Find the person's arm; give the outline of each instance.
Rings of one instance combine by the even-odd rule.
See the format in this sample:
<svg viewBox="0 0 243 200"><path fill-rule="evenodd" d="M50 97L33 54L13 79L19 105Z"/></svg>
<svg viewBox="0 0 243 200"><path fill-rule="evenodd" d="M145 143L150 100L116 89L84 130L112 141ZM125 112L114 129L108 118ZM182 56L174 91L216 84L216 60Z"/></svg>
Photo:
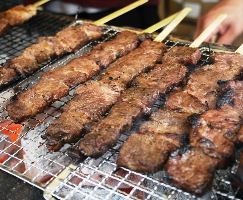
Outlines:
<svg viewBox="0 0 243 200"><path fill-rule="evenodd" d="M206 41L210 41L211 37L214 35L219 34L220 36L217 41L218 43L227 44L232 44L232 43L243 31L243 0L222 0L214 6L206 13L199 18L197 22L197 26L196 31L194 37L195 38L205 29L207 28L210 23L214 20L221 14L228 14L228 16L221 24L209 37Z"/></svg>

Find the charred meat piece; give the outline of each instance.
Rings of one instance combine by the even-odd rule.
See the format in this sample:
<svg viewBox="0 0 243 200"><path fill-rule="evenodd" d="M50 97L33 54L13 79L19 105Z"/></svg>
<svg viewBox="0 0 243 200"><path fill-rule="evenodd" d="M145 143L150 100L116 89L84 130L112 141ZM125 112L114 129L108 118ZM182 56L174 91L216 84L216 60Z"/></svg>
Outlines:
<svg viewBox="0 0 243 200"><path fill-rule="evenodd" d="M186 113L188 113L188 116L194 113L201 113L208 109L206 105L202 104L197 98L195 98L187 93L188 92L182 89L183 88L178 88L178 89L173 91L167 98L165 104L166 104L166 108L170 110L175 110L179 112Z"/></svg>
<svg viewBox="0 0 243 200"><path fill-rule="evenodd" d="M155 171L161 169L171 153L182 145L186 134L188 134L188 123L187 118L191 113L180 112L176 110L161 109L153 114L152 115L149 121L143 123L138 131L139 134L132 134L131 136L121 149L117 161L118 165L127 167L134 170L143 171ZM184 73L178 73L179 68L182 70L186 68L183 64L196 64L201 56L198 49L187 47L175 47L164 55L162 59L163 64L161 70L166 69L167 73L162 75L162 82L158 81L153 77L155 73L162 74L156 71L143 75L133 82L134 85L140 85L144 87L149 86L156 86L156 82L161 93L164 93L167 89L171 89L175 82L174 81L182 80L185 76L187 70L184 70ZM151 81L145 82L146 78ZM163 87L164 83L168 88ZM139 140L136 145L136 138ZM154 153L155 156L150 156ZM182 53L183 57L179 55ZM168 77L172 76L170 80ZM129 152L133 152L130 155ZM162 158L158 158L159 155Z"/></svg>
<svg viewBox="0 0 243 200"><path fill-rule="evenodd" d="M220 168L222 168L228 163L225 163L226 159L232 159L234 151L234 143L236 140L236 134L239 130L241 126L242 121L239 117L238 113L233 110L209 110L200 116L199 120L200 122L196 127L191 130L190 137L190 145L193 147L200 147L204 152L212 157L218 158L220 161Z"/></svg>
<svg viewBox="0 0 243 200"><path fill-rule="evenodd" d="M138 132L143 134L152 133L164 133L183 134L188 134L188 132L189 124L187 119L189 115L188 114L166 109L160 109L152 114L149 121L142 123L138 131Z"/></svg>
<svg viewBox="0 0 243 200"><path fill-rule="evenodd" d="M30 89L18 96L16 102L10 103L12 104L7 105L7 110L10 117L15 121L22 121L25 117L30 116L34 116L39 112L43 111L43 107L44 109L50 103L67 95L69 91L69 87L62 82L60 78L60 80L54 80L46 78L42 78L39 82L39 84L35 86L35 89Z"/></svg>
<svg viewBox="0 0 243 200"><path fill-rule="evenodd" d="M135 133L133 133L124 144L120 150L117 160L117 165L126 167L132 170L140 171L153 172L157 171L161 169L168 158L171 152L177 149L177 148L174 144L167 141L165 137L158 134L148 134L144 135Z"/></svg>
<svg viewBox="0 0 243 200"><path fill-rule="evenodd" d="M226 83L225 83L222 88L223 94L217 103L217 108L220 109L224 109L224 106L228 106L229 105L232 107L237 108L237 109L239 113L243 113L243 81L230 81Z"/></svg>
<svg viewBox="0 0 243 200"><path fill-rule="evenodd" d="M220 109L225 110L229 110L229 112L233 112L232 109L233 111L238 113L239 118L242 120L243 112L243 81L228 81L222 88L223 94L217 103L217 108ZM243 128L241 128L239 132L237 134L237 143L243 143Z"/></svg>
<svg viewBox="0 0 243 200"><path fill-rule="evenodd" d="M214 53L210 55L210 59L214 62L212 63L219 63L217 62L223 63L221 62L226 63L229 65L233 66L240 65L238 66L242 65L241 63L243 62L243 58L241 54L237 53Z"/></svg>
<svg viewBox="0 0 243 200"><path fill-rule="evenodd" d="M142 74L133 81L132 86L138 87L149 88L157 88L161 94L165 94L166 92L171 90L174 86L181 82L185 76L188 70L186 67L180 64L175 63L165 63L167 64L157 65L156 64L155 68L148 73L144 73Z"/></svg>
<svg viewBox="0 0 243 200"><path fill-rule="evenodd" d="M123 94L118 102L114 105L109 113L109 115L99 122L94 124L91 129L93 130L87 134L80 142L77 148L86 155L91 156L99 156L103 154L111 147L116 143L119 137L121 132L125 131L130 128L135 120L145 113L149 113L152 106L154 102L158 99L159 95L158 90L154 89L134 88L128 88Z"/></svg>
<svg viewBox="0 0 243 200"><path fill-rule="evenodd" d="M232 62L232 63L225 62L221 61L223 62L217 62L213 65L208 65L203 67L199 69L188 78L187 84L185 90L192 96L198 99L202 104L206 105L211 109L215 108L216 102L218 99L219 94L220 96L220 87L217 83L220 81L227 81L235 79L239 76L242 70L242 65L236 64ZM237 57L239 56L236 53Z"/></svg>
<svg viewBox="0 0 243 200"><path fill-rule="evenodd" d="M165 169L168 175L168 179L172 182L174 186L188 192L195 194L200 195L207 191L211 186L214 173L214 168L217 164L217 160L208 156L204 152L197 148L183 148L185 149L180 149L174 152L170 157L168 161L165 166Z"/></svg>
<svg viewBox="0 0 243 200"><path fill-rule="evenodd" d="M123 166L133 170L140 171L144 171L153 172L161 169L171 153L183 145L185 136L184 129L183 125L185 125L187 120L187 116L180 113L160 110L152 114L150 121L144 122L141 126L138 131L139 134L136 133L131 135L121 148L119 155L117 159L117 163L119 166ZM183 130L180 129L182 126ZM169 116L170 118L166 118Z"/></svg>
<svg viewBox="0 0 243 200"><path fill-rule="evenodd" d="M31 89L18 96L16 101L7 106L7 110L11 118L16 121L21 121L27 117L34 117L37 113L42 111L49 105L53 102L67 95L69 91L69 88L77 85L86 81L98 73L99 73L102 66L106 65L106 66L116 59L116 55L119 53L121 57L138 46L139 40L142 36L145 37L145 35L138 35L131 32L126 31L118 34L115 39L101 44L95 47L91 52L84 55L78 58L72 60L64 66L56 68L47 72L43 74L41 79L38 84ZM97 60L93 60L97 52L97 58L101 54L106 58L110 56L111 59L104 61L99 62L99 66ZM92 54L94 56L89 56Z"/></svg>
<svg viewBox="0 0 243 200"><path fill-rule="evenodd" d="M31 5L29 5L25 7L22 5L18 5L6 11L0 13L0 35L4 33L6 31L6 27L19 25L24 23L37 14L37 9L35 6Z"/></svg>
<svg viewBox="0 0 243 200"><path fill-rule="evenodd" d="M115 64L110 65L108 69L102 74L98 77L97 76L97 80L104 80L109 79L121 81L123 84L127 84L133 79L141 73L147 71L152 68L155 64L155 59L158 63L161 59L161 55L166 51L166 47L164 44L156 42L149 40L144 40L146 41L142 42L138 49L129 55L117 60Z"/></svg>
<svg viewBox="0 0 243 200"><path fill-rule="evenodd" d="M145 40L140 47L112 64L109 68L113 69L98 76L95 81L83 85L76 89L75 96L64 108L64 113L49 126L47 130L48 146L49 150L58 150L63 143L72 141L78 138L83 128L82 124L99 120L109 107L113 105L118 99L128 83L132 80L132 78L138 75L142 72L152 68L161 57L165 50L165 45L161 43ZM125 74L119 77L118 74ZM74 124L69 122L76 122Z"/></svg>
<svg viewBox="0 0 243 200"><path fill-rule="evenodd" d="M18 79L19 77L15 70L13 69L1 67L0 70L0 85L2 85L3 87L8 85ZM1 86L0 87L1 89Z"/></svg>
<svg viewBox="0 0 243 200"><path fill-rule="evenodd" d="M238 133L241 128L243 121L242 116L243 112L242 107L242 97L243 81L229 81L224 85L222 89L224 93L217 103L219 110L210 110L204 113L199 117L197 125L191 130L190 139L191 146L201 147L205 153L209 154L210 156L219 158L221 163L219 167L224 167L229 162L225 162L227 158L232 158L234 150L234 143L240 141L240 133Z"/></svg>
<svg viewBox="0 0 243 200"><path fill-rule="evenodd" d="M123 166L133 170L140 171L147 171L151 172L159 170L163 167L163 165L168 158L171 152L179 148L183 143L184 134L175 134L171 132L174 127L167 123L160 122L156 121L149 121L144 123L143 123L138 132L141 134L132 134L122 147L118 156L117 163L119 166ZM168 120L172 121L172 125L174 120L170 118Z"/></svg>
<svg viewBox="0 0 243 200"><path fill-rule="evenodd" d="M97 39L102 36L103 32L103 28L90 24L85 24L75 27L68 27L63 30L59 32L53 37L45 37L38 40L36 44L34 44L29 47L27 47L21 55L12 59L8 62L4 64L5 71L10 71L15 70L15 75L14 80L15 80L21 77L25 77L29 75L35 71L39 69L39 63L45 62L54 57L57 57L67 53L73 52L88 42L88 41ZM13 78L8 79L2 77L6 74L2 73L0 75L0 84L1 82L0 88L12 82Z"/></svg>
<svg viewBox="0 0 243 200"><path fill-rule="evenodd" d="M45 136L48 140L47 146L50 151L54 150L58 150L62 147L64 143L75 141L80 135L84 127L83 124L100 119L102 114L113 104L118 100L116 99L120 96L120 92L112 90L108 84L101 83L96 81L92 82L82 86L83 88L83 92L76 96L64 107L64 111L58 119L54 120L52 124L48 127L47 132Z"/></svg>
<svg viewBox="0 0 243 200"><path fill-rule="evenodd" d="M165 169L169 175L172 182L175 186L184 190L190 192L200 195L209 187L212 181L213 170L219 168L224 168L229 165L231 160L234 156L234 148L237 141L238 133L243 123L241 103L242 99L242 91L243 81L230 81L225 83L222 90L224 93L217 103L219 110L209 110L200 115L195 118L190 134L190 142L191 148L184 153L179 153L179 151L172 155L165 167ZM227 98L232 98L229 102Z"/></svg>
<svg viewBox="0 0 243 200"><path fill-rule="evenodd" d="M201 56L200 52L198 48L182 47L177 47L177 46L168 51L162 59L162 63L177 63L185 65L194 64L196 64L201 57Z"/></svg>
<svg viewBox="0 0 243 200"><path fill-rule="evenodd" d="M165 64L161 65L157 65L148 73L143 73L138 76L133 82L137 87L130 88L125 91L121 97L121 100L116 103L108 114L109 115L99 122L94 124L92 127L96 127L83 138L80 142L78 147L85 155L92 156L98 156L103 154L111 147L116 143L121 132L128 130L132 127L132 123L143 114L149 114L153 103L158 99L160 93L164 93L168 90L174 85L179 83L183 78L187 72L187 68L179 64ZM172 76L168 76L170 72Z"/></svg>
<svg viewBox="0 0 243 200"><path fill-rule="evenodd" d="M151 38L151 35L147 34L138 34L128 31L124 31L122 32L117 34L116 38L110 41L98 44L91 52L84 54L86 55L88 59L93 60L98 64L103 67L106 67L116 59L121 57L125 55L136 47L137 47L140 41L144 41L147 37L147 39Z"/></svg>
<svg viewBox="0 0 243 200"><path fill-rule="evenodd" d="M36 7L32 5L29 5L25 7L22 5L18 5L4 12L1 12L0 14L0 18L4 18L8 20L8 21L11 26L19 25L30 19L32 17L36 15L37 11Z"/></svg>

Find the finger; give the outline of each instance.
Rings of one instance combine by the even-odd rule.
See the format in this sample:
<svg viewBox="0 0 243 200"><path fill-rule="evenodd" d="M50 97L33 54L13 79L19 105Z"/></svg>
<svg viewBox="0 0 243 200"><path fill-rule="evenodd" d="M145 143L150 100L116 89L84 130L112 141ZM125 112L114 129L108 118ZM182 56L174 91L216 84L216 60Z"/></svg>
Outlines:
<svg viewBox="0 0 243 200"><path fill-rule="evenodd" d="M232 44L235 39L236 39L238 35L237 35L235 30L232 26L228 28L222 36L218 39L217 43L224 44Z"/></svg>

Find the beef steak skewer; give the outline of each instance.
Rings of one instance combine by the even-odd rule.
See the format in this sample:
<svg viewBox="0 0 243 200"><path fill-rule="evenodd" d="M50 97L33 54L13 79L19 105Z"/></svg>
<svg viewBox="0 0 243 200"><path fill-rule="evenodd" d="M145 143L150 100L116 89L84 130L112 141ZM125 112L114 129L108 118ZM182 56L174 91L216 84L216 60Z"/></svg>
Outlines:
<svg viewBox="0 0 243 200"><path fill-rule="evenodd" d="M94 121L100 120L110 106L111 106L116 102L128 84L130 82L141 73L150 70L157 62L161 61L161 58L165 51L166 46L160 42L160 38L164 37L167 33L169 34L174 28L191 10L191 8L184 8L166 28L155 39L155 41L146 40L142 42L139 48L115 62L102 74L94 81L79 87L75 92L75 96L64 108L64 113L48 127L46 135L45 135L48 139L47 147L51 150L58 150L64 143L71 142L75 139L79 138L82 130L84 130L84 124Z"/></svg>
<svg viewBox="0 0 243 200"><path fill-rule="evenodd" d="M103 154L116 143L121 133L122 132L131 128L133 122L143 114L149 114L153 104L159 97L158 93L164 94L183 79L188 71L186 67L181 64L177 64L177 62L195 64L200 58L200 54L199 50L186 47L177 47L164 54L163 60L166 61L161 65L157 65L148 73L141 74L131 83L136 87L129 88L122 94L121 98L112 108L108 115L102 120L92 126L91 131L79 142L78 150L88 156L99 156ZM180 53L185 55L181 58L172 55L180 54ZM176 60L174 64L173 59ZM193 59L189 59L190 56ZM188 57L188 59L184 58Z"/></svg>
<svg viewBox="0 0 243 200"><path fill-rule="evenodd" d="M220 93L220 88L217 83L220 81L225 81L238 78L242 70L242 67L240 63L242 56L238 54L225 54L219 53L217 54L213 54L211 58L214 59L214 65L208 65L199 69L188 77L185 88L180 88L169 94L166 101L166 108L158 110L158 111L151 115L151 120L142 124L138 132L139 134L132 134L128 140L121 149L117 161L119 165L127 167L134 170L151 171L155 171L161 169L166 162L172 152L183 145L183 135L188 135L190 127L187 118L194 113L201 113L210 108L210 109L215 107L212 102L216 102ZM198 189L195 192L195 184L190 191L191 192L199 193L205 190L208 185L203 185L201 181L197 186ZM200 99L202 90L204 93L204 99ZM147 142L150 144L141 146L143 142ZM154 154L158 155L153 158L149 156ZM177 169L182 164L178 162L177 165ZM170 177L173 177L173 173L170 173ZM211 88L208 91L204 88ZM212 169L206 169L207 172ZM191 183L188 179L188 185ZM162 144L164 148L160 148ZM186 176L187 174L181 175L182 176ZM189 168L185 168L186 171ZM158 158L160 154L160 159Z"/></svg>
<svg viewBox="0 0 243 200"><path fill-rule="evenodd" d="M68 27L63 30L59 32L54 36L43 37L38 39L36 43L26 48L22 54L12 59L6 63L0 69L0 89L16 80L17 80L21 77L25 77L29 75L35 71L39 69L38 64L45 62L54 57L59 57L66 53L74 52L78 49L83 46L89 41L94 40L100 38L103 34L103 28L95 25L89 24L85 24L75 27Z"/></svg>
<svg viewBox="0 0 243 200"><path fill-rule="evenodd" d="M99 26L141 5L147 2L149 0L140 0L129 5L107 16L100 19L92 24L86 24L75 27L69 27L59 32L53 37L44 37L39 39L36 44L34 44L27 48L25 50L21 55L11 60L7 63L0 70L0 89L5 86L20 78L21 77L25 77L30 74L39 69L38 64L48 61L51 57L57 56L57 57L70 52L74 52L89 41L97 39L103 35L103 29ZM37 6L47 1L40 1L35 4Z"/></svg>
<svg viewBox="0 0 243 200"><path fill-rule="evenodd" d="M217 103L217 109L208 110L201 115L193 122L195 122L190 134L190 145L189 149L181 153L178 151L172 154L169 160L165 166L165 169L169 175L172 182L175 186L189 192L201 194L211 185L215 169L221 169L231 164L234 157L234 147L236 143L240 142L238 133L241 127L243 122L242 118L243 114L243 81L230 81L223 86L224 93ZM190 162L193 160L199 160L196 162Z"/></svg>
<svg viewBox="0 0 243 200"><path fill-rule="evenodd" d="M64 111L58 119L54 120L47 130L45 137L47 137L48 141L47 145L50 151L60 149L63 145L65 143L71 142L78 138L84 128L83 124L99 120L109 107L111 107L118 99L128 83L139 74L153 67L155 63L161 60L161 55L165 52L166 46L161 43L145 40L137 49L113 63L104 73L100 75L93 81L84 84L77 88L74 94L74 98L64 106Z"/></svg>
<svg viewBox="0 0 243 200"><path fill-rule="evenodd" d="M103 67L107 67L111 63L118 57L121 57L133 50L139 45L140 40L144 40L145 38L150 36L145 34L141 34L141 35L127 31L125 31L118 34L115 39L107 42L102 43L96 46L92 51L87 53L80 57L72 60L64 66L56 68L47 72L43 74L39 82L32 89L28 90L17 97L17 99L7 106L7 110L10 117L15 121L19 122L28 117L32 117L41 112L49 105L53 102L65 96L69 93L70 88L86 81L95 75L97 75Z"/></svg>

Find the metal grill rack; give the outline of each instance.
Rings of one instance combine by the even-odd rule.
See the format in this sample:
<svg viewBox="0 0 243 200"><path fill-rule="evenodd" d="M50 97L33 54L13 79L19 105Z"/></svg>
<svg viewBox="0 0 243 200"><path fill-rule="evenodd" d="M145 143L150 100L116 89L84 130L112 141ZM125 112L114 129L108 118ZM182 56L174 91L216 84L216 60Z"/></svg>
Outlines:
<svg viewBox="0 0 243 200"><path fill-rule="evenodd" d="M58 66L62 66L70 60L83 54L91 49L100 42L111 39L120 30L113 27L106 29L106 35L99 40L88 44L84 47L74 54L70 54L63 57L48 64L36 73L16 85L9 88L0 94L0 168L5 171L45 191L46 200L53 196L59 199L113 199L117 200L124 199L196 199L196 197L171 186L167 181L165 173L163 170L156 173L139 173L123 168L118 168L115 163L120 148L130 135L132 131L122 134L115 146L102 156L96 159L88 157L79 162L73 161L67 156L66 152L70 145L66 144L60 151L52 153L47 152L46 141L41 138L49 124L60 115L60 110L71 98L76 87L71 89L69 95L55 102L42 113L39 114L34 118L26 120L24 124L19 125L12 122L9 117L6 111L6 106L12 97L32 87L36 84L43 73ZM242 198L238 189L233 189L227 179L230 172L235 172L237 167L240 149L236 153L236 161L231 168L216 171L212 190L202 197L204 199L238 199ZM198 64L198 68L208 63L208 57L212 51L207 47L201 47L202 57ZM171 47L183 45L188 45L182 42L166 40L165 44ZM158 109L163 103L163 97L155 103L153 109ZM138 126L141 121L134 124L133 131ZM6 61L7 59L0 50L0 54Z"/></svg>

